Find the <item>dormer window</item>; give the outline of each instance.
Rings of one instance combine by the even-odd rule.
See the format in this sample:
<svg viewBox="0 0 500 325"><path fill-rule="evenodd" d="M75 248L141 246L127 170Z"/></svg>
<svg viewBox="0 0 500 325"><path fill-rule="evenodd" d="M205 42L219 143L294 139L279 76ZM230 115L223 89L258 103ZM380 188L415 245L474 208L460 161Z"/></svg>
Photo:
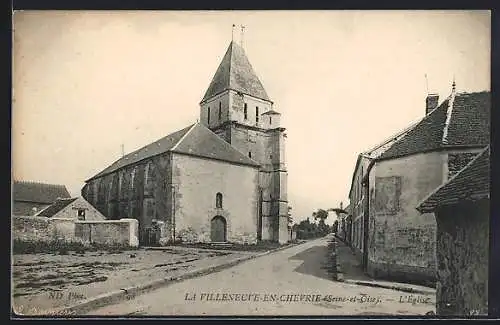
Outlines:
<svg viewBox="0 0 500 325"><path fill-rule="evenodd" d="M248 118L248 116L247 103L244 103L244 119L247 120Z"/></svg>

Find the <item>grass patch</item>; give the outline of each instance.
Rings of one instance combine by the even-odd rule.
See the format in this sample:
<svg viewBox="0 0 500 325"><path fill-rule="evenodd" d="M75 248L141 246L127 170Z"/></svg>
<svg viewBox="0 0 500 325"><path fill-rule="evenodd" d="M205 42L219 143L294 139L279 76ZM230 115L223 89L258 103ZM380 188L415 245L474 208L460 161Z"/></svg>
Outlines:
<svg viewBox="0 0 500 325"><path fill-rule="evenodd" d="M67 255L69 251L74 251L78 249L80 250L85 249L84 245L81 243L70 243L63 241L59 240L55 240L50 242L32 241L27 241L15 239L13 243L13 254L28 254L51 253L57 253L61 255Z"/></svg>
<svg viewBox="0 0 500 325"><path fill-rule="evenodd" d="M13 254L29 254L52 253L56 255L68 255L71 251L81 256L87 252L105 251L109 254L119 254L125 251L137 250L138 248L120 244L116 244L108 245L91 243L90 247L78 242L68 242L60 240L56 240L48 242L38 241L30 241L15 239L13 242Z"/></svg>

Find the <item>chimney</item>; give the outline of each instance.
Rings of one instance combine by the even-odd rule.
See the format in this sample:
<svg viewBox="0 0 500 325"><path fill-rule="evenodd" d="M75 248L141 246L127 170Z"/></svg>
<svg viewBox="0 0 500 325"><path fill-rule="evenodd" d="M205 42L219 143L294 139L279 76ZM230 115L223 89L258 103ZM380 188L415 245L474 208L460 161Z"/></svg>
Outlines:
<svg viewBox="0 0 500 325"><path fill-rule="evenodd" d="M426 99L426 115L430 113L433 110L438 107L439 97L439 95L437 94L428 94L428 95Z"/></svg>

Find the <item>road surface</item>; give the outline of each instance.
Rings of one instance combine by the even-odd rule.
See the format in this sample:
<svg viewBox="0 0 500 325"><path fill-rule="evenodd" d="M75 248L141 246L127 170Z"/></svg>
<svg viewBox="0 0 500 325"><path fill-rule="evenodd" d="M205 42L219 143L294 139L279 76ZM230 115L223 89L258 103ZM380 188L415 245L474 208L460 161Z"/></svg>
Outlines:
<svg viewBox="0 0 500 325"><path fill-rule="evenodd" d="M215 273L173 284L117 304L102 307L88 313L88 315L139 315L170 316L175 315L190 316L211 315L222 316L249 315L253 316L264 315L290 315L294 316L323 315L422 315L430 311L435 311L435 295L417 295L394 290L348 284L334 281L323 267L327 252L327 238L322 238L250 260L228 269Z"/></svg>

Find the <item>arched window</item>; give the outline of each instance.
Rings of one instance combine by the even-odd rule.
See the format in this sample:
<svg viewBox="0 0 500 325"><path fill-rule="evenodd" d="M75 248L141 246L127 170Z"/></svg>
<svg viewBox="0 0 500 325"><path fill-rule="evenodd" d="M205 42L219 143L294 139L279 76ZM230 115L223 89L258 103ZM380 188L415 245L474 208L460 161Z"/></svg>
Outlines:
<svg viewBox="0 0 500 325"><path fill-rule="evenodd" d="M221 102L219 102L219 106L218 117L219 121L220 121L222 117L222 113Z"/></svg>
<svg viewBox="0 0 500 325"><path fill-rule="evenodd" d="M244 103L244 119L247 120L248 116L247 103Z"/></svg>
<svg viewBox="0 0 500 325"><path fill-rule="evenodd" d="M210 124L210 117L211 113L210 115L211 111L210 113L210 107L208 107L208 112L207 117L208 115L207 120L209 126Z"/></svg>
<svg viewBox="0 0 500 325"><path fill-rule="evenodd" d="M222 208L223 204L223 197L221 193L220 192L216 194L216 208Z"/></svg>

